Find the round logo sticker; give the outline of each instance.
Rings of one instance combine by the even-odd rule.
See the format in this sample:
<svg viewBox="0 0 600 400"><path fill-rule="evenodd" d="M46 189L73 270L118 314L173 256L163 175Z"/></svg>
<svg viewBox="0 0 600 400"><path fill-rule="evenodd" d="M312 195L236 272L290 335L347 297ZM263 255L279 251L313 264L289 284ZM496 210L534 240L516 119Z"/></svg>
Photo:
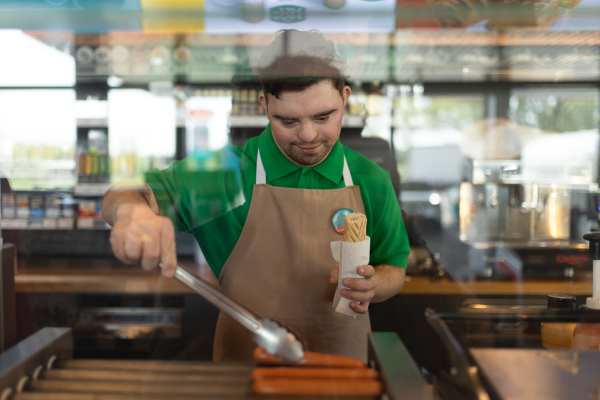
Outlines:
<svg viewBox="0 0 600 400"><path fill-rule="evenodd" d="M333 229L337 232L335 233L337 233L341 235L344 233L345 223L345 217L349 214L353 213L354 212L350 209L346 208L343 208L338 210L333 214L332 221L331 220Z"/></svg>

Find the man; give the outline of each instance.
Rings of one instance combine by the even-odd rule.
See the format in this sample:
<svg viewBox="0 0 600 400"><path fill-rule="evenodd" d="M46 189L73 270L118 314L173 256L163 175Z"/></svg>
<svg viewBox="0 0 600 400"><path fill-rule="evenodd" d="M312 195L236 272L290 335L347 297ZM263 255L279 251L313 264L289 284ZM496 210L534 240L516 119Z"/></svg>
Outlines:
<svg viewBox="0 0 600 400"><path fill-rule="evenodd" d="M263 53L259 74L264 93L259 96L270 123L260 136L248 140L243 147L234 147L233 151L240 162L242 203L236 207L222 207L239 197L231 170L196 171L197 161L189 158L172 164L164 171L154 170L146 174L144 186L139 190L110 189L103 200L103 216L113 227L111 241L116 257L127 263L141 262L143 269L153 269L161 260L165 277L172 277L177 262L174 239L174 227L194 234L223 291L257 314L277 320L296 331L306 341L307 350L348 355L366 360L369 304L385 300L399 292L403 285L409 247L399 205L388 174L371 161L339 144L343 113L351 91L341 75L341 61L332 43L316 32L283 31ZM329 244L342 238L332 225L335 214L349 210L367 215L367 233L371 239L371 264L358 267L359 279L344 279L341 295L351 300L350 308L359 314L355 319L335 312L331 307L338 273ZM254 345L248 332L222 313L217 324L214 347L214 360L242 360L250 358ZM225 151L220 156L226 160L232 154ZM207 209L221 210L213 215Z"/></svg>

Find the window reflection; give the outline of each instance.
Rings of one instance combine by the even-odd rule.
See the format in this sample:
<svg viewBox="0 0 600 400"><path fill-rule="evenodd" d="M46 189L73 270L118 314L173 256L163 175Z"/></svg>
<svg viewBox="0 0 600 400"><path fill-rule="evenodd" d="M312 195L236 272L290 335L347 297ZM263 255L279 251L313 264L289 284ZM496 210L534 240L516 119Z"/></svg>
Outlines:
<svg viewBox="0 0 600 400"><path fill-rule="evenodd" d="M75 58L70 54L71 44L69 40L57 40L54 45L50 45L27 33L16 30L0 30L0 52L3 56L0 65L0 87L69 87L75 85Z"/></svg>
<svg viewBox="0 0 600 400"><path fill-rule="evenodd" d="M0 172L11 178L15 189L24 190L37 189L72 188L75 183L74 175L76 126L74 112L75 90L32 90L0 90L0 107L2 114L0 121Z"/></svg>
<svg viewBox="0 0 600 400"><path fill-rule="evenodd" d="M171 96L159 96L144 90L134 89L111 89L108 93L108 111L109 147L112 159L112 172L111 179L114 183L123 178L137 176L154 167L165 167L175 154L176 102Z"/></svg>
<svg viewBox="0 0 600 400"><path fill-rule="evenodd" d="M4 242L17 245L2 266L17 264L15 329L21 339L47 326L72 329L74 358L168 359L157 367L161 372L173 366L172 359L192 360L210 368L217 311L205 301L175 282L116 260L100 204L108 186L187 157L185 165L196 172L190 180L206 182L206 192L190 193L190 206L198 215L192 227L212 212L238 216L252 190L240 191L237 157L223 149L242 144L261 133L268 121L258 98L261 88L256 78L258 59L279 28L318 29L337 44L339 55L348 61L347 82L353 90L343 117L340 141L389 171L409 235L408 279L399 295L370 307L372 330L397 332L429 384L444 376L455 386L456 359L447 360L447 347L429 326L426 307L438 310L481 368L487 366L484 347L527 349L576 378L572 353L559 357L547 350L558 344L569 351L578 318L588 318L576 310L592 292L592 264L583 234L600 229L600 203L598 165L600 112L598 36L598 0L505 3L335 0L316 1L228 0L192 1L175 10L160 1L79 2L40 1L44 6L28 15L31 31L0 31L0 173L10 178L2 181L1 229ZM218 286L218 282L195 238L185 231L175 235L178 262ZM569 293L569 320L540 324L545 312L558 307L546 297L551 293ZM223 246L217 218L203 225L207 246ZM55 23L43 14L61 5L66 34L42 30ZM24 20L17 10L0 5L1 20L17 25ZM161 382L150 386L135 380L126 391L138 394L140 386L170 396ZM245 385L231 384L217 389L243 391ZM177 217L189 210L171 208L165 214ZM489 362L506 360L514 353L502 352L502 358L488 357ZM140 375L149 373L145 359L138 364ZM583 323L579 332L595 332ZM153 383L160 373L145 375ZM243 369L246 384L251 371ZM538 382L552 384L546 375Z"/></svg>

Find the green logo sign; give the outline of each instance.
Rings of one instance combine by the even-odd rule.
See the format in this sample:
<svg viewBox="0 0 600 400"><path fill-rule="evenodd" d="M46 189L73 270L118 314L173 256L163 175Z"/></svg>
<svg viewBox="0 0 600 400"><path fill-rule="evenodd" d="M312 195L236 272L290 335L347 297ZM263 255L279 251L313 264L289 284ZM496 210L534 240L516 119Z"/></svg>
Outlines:
<svg viewBox="0 0 600 400"><path fill-rule="evenodd" d="M270 14L270 20L277 22L284 23L293 23L300 22L306 20L306 10L304 7L289 5L280 6L274 7L269 10Z"/></svg>

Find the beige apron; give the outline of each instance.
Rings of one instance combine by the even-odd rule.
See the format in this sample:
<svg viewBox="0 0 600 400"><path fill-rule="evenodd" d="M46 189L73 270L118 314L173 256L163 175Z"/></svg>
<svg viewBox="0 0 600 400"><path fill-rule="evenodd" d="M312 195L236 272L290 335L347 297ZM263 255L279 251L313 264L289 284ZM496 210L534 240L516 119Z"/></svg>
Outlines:
<svg viewBox="0 0 600 400"><path fill-rule="evenodd" d="M258 315L276 320L296 331L305 340L306 350L349 356L367 360L367 335L370 330L369 314L358 314L356 319L336 313L331 307L336 286L329 283L330 272L335 263L331 253L330 242L340 240L341 236L335 232L331 224L333 213L342 208L348 208L356 212L365 212L359 187L354 185L344 157L344 174L345 188L329 190L317 190L275 187L266 184L266 177L259 152L257 163L257 180L255 185L248 215L240 237L222 270L219 281L224 292ZM255 345L249 332L239 324L221 312L216 326L213 357L214 361L227 360L251 360Z"/></svg>

